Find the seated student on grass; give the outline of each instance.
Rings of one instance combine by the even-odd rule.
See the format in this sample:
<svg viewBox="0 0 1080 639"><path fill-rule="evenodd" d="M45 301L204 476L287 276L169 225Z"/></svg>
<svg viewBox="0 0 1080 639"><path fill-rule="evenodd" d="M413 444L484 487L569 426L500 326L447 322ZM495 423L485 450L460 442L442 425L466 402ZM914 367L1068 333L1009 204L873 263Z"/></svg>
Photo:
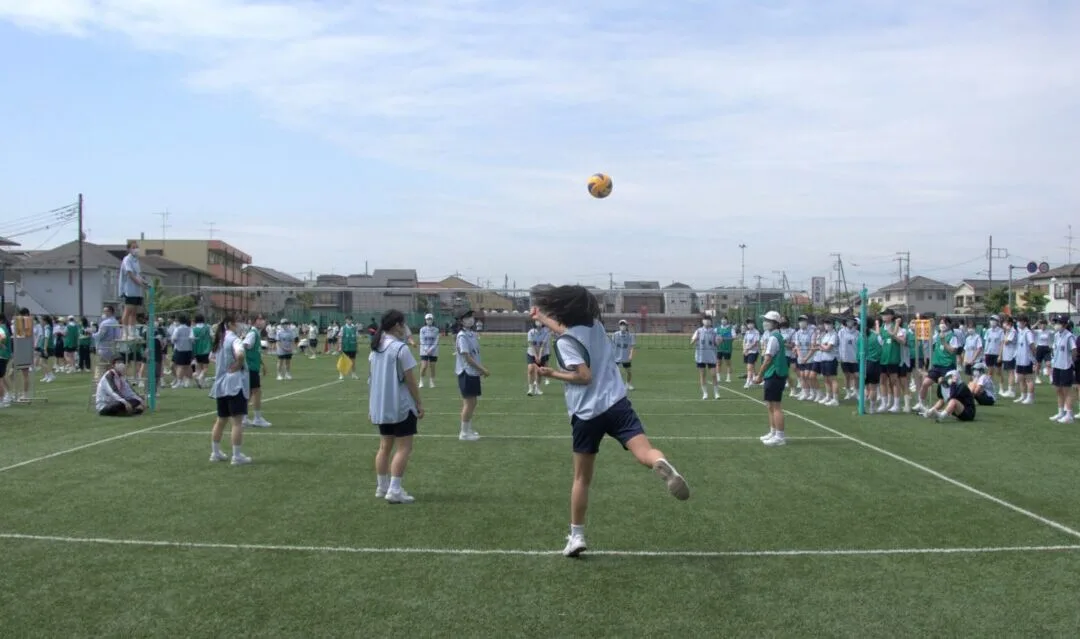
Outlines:
<svg viewBox="0 0 1080 639"><path fill-rule="evenodd" d="M142 414L146 404L143 398L136 394L124 375L126 365L123 357L114 357L109 367L98 382L95 399L95 407L98 414L102 416L130 416Z"/></svg>
<svg viewBox="0 0 1080 639"><path fill-rule="evenodd" d="M976 403L974 395L969 387L963 383L960 372L956 370L950 370L940 379L937 390L938 401L922 415L928 418L934 418L940 421L953 417L959 421L969 422L974 420L976 413Z"/></svg>
<svg viewBox="0 0 1080 639"><path fill-rule="evenodd" d="M967 385L972 393L977 404L981 406L991 406L995 404L996 400L996 390L993 378L989 373L987 364L979 362L973 365L973 371L974 379Z"/></svg>

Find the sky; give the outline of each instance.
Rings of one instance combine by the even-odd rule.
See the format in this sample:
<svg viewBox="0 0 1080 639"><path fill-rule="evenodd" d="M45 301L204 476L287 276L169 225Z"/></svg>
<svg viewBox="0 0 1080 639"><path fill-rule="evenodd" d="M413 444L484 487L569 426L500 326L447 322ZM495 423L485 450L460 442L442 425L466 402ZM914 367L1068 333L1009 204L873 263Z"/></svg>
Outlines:
<svg viewBox="0 0 1080 639"><path fill-rule="evenodd" d="M135 237L221 238L254 256L255 263L295 274L364 272L364 268L415 268L423 280L458 274L493 285L648 280L705 288L739 284L744 243L746 283L772 284L783 271L793 287L808 288L813 275L835 279L833 253L841 253L849 285L879 286L897 280L896 252L911 252L911 273L948 281L986 277L988 236L1010 256L993 262L995 278L1030 260L1066 263L1070 222L1080 237L1080 3L1063 0L814 0L530 1L488 0L349 1L345 0L0 0L0 237L19 221L85 197L88 240L107 244ZM75 238L73 227L19 235L25 249L48 248ZM604 201L589 197L584 182L595 171L611 174L615 191Z"/></svg>

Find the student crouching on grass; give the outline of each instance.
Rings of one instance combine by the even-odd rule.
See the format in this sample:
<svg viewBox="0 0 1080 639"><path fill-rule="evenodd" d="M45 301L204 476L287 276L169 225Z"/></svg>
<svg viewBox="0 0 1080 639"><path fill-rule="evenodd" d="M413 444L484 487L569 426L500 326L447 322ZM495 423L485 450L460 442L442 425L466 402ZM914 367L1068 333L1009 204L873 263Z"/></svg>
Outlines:
<svg viewBox="0 0 1080 639"><path fill-rule="evenodd" d="M959 370L950 370L940 377L937 387L937 402L930 408L923 413L924 417L937 419L938 422L951 418L964 422L974 421L976 414L976 399L971 389L963 381Z"/></svg>
<svg viewBox="0 0 1080 639"><path fill-rule="evenodd" d="M542 289L535 294L531 317L545 325L557 336L554 347L555 356L561 370L541 366L539 375L565 382L565 399L572 427L574 475L571 497L570 533L563 554L568 557L577 557L586 550L585 523L589 489L601 440L606 435L615 439L643 465L651 468L665 483L669 492L679 500L689 499L690 491L686 481L666 459L663 453L652 446L637 415L631 405L614 356L612 344L602 323L599 303L587 289L579 285Z"/></svg>
<svg viewBox="0 0 1080 639"><path fill-rule="evenodd" d="M379 448L375 458L377 482L376 498L384 498L389 504L411 504L415 499L404 490L402 482L417 431L417 423L424 415L416 375L417 363L405 340L405 315L399 311L391 309L382 316L378 329L371 336L369 415L371 422L378 427L380 438Z"/></svg>
<svg viewBox="0 0 1080 639"><path fill-rule="evenodd" d="M763 385L763 400L767 405L770 427L770 432L760 438L763 444L770 447L782 446L786 444L785 424L782 402L785 387L789 374L788 360L784 351L783 340L779 327L782 319L777 311L769 311L763 317L763 332L761 340L761 351L764 358L753 383Z"/></svg>
<svg viewBox="0 0 1080 639"><path fill-rule="evenodd" d="M254 461L241 452L243 437L243 419L247 415L248 401L250 394L249 376L245 366L245 350L242 342L236 333L236 323L232 316L226 315L216 327L212 347L215 358L215 376L209 395L216 400L217 416L212 429L212 447L211 462L227 461L231 458L220 449L225 423L231 422L232 465L244 465Z"/></svg>
<svg viewBox="0 0 1080 639"><path fill-rule="evenodd" d="M98 382L95 397L95 404L96 412L102 416L131 416L143 414L146 404L144 399L135 393L125 376L126 365L123 357L117 356L112 359L110 367L106 370Z"/></svg>

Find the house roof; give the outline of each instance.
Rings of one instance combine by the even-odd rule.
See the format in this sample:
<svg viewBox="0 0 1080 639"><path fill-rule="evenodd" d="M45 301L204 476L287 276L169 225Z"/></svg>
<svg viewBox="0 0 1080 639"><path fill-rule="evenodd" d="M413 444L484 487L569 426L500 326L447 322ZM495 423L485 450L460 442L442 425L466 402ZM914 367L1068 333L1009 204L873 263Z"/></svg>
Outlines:
<svg viewBox="0 0 1080 639"><path fill-rule="evenodd" d="M965 279L961 281L961 285L966 284L972 288L976 293L988 291L995 288L1002 288L1007 287L1009 283L1008 280L983 280Z"/></svg>
<svg viewBox="0 0 1080 639"><path fill-rule="evenodd" d="M19 243L5 237L0 236L0 246L7 247L15 246L19 246Z"/></svg>
<svg viewBox="0 0 1080 639"><path fill-rule="evenodd" d="M902 280L879 289L872 294L909 290L940 290L942 289L951 291L955 288L948 284L922 276L914 276L906 283Z"/></svg>
<svg viewBox="0 0 1080 639"><path fill-rule="evenodd" d="M664 287L664 289L692 289L689 285L679 282L674 282L669 285Z"/></svg>
<svg viewBox="0 0 1080 639"><path fill-rule="evenodd" d="M653 289L657 290L661 289L659 281L624 281L624 288L633 290L636 289Z"/></svg>
<svg viewBox="0 0 1080 639"><path fill-rule="evenodd" d="M389 287L392 280L406 280L411 282L415 286L417 279L417 274L415 269L375 269L370 276L360 276L354 275L350 276L350 281L353 278L363 278L358 282L350 282L349 286L354 286L362 288L380 288Z"/></svg>
<svg viewBox="0 0 1080 639"><path fill-rule="evenodd" d="M269 279L275 280L283 284L302 285L304 282L300 279L288 274L269 267L250 265L246 269L252 271L256 271L262 274Z"/></svg>
<svg viewBox="0 0 1080 639"><path fill-rule="evenodd" d="M78 241L73 241L29 257L12 268L18 270L65 270L76 268L78 263ZM83 269L119 268L122 261L101 245L83 242ZM164 274L151 264L142 264L140 259L143 275L160 276Z"/></svg>
<svg viewBox="0 0 1080 639"><path fill-rule="evenodd" d="M1052 278L1080 278L1080 263L1065 265L1051 269L1045 273L1036 273L1023 280L1017 280L1020 282L1027 282L1031 283L1048 281Z"/></svg>

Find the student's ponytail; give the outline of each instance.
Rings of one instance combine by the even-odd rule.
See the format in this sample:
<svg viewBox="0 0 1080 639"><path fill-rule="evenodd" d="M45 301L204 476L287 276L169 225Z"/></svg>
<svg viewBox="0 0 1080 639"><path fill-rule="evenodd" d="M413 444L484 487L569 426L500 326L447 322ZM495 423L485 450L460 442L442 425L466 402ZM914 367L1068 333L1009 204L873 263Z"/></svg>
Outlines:
<svg viewBox="0 0 1080 639"><path fill-rule="evenodd" d="M216 326L215 328L213 340L211 348L211 352L217 352L223 342L228 325L234 322L232 316L226 314Z"/></svg>
<svg viewBox="0 0 1080 639"><path fill-rule="evenodd" d="M392 309L388 311L382 316L377 329L371 335L370 347L372 351L378 352L379 347L386 332L392 329L399 324L404 324L405 320L404 314L400 311Z"/></svg>

